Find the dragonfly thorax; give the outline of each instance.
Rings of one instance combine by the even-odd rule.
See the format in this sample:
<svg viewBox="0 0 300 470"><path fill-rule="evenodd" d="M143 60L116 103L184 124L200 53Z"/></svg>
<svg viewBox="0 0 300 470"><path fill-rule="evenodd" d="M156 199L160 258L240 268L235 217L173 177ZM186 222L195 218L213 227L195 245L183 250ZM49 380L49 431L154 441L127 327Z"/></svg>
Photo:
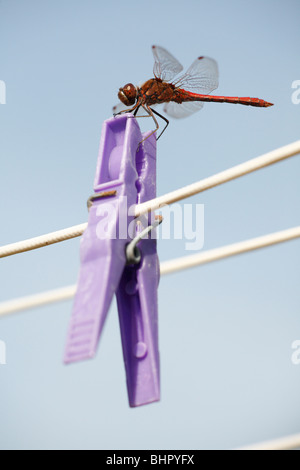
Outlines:
<svg viewBox="0 0 300 470"><path fill-rule="evenodd" d="M137 89L133 84L129 83L123 87L119 89L118 97L123 104L127 106L130 106L135 104L137 97Z"/></svg>

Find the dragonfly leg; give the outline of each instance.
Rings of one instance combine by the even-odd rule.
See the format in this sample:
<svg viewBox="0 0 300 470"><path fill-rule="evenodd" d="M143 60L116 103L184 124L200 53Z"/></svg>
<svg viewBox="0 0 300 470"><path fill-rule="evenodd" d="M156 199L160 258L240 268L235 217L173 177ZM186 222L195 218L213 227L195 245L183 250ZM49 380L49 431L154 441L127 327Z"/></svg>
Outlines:
<svg viewBox="0 0 300 470"><path fill-rule="evenodd" d="M151 117L150 114L145 115L141 115L137 116L137 112L138 112L141 105L139 106L135 109L134 114L133 112L134 117L139 118L143 117L147 117L147 118Z"/></svg>
<svg viewBox="0 0 300 470"><path fill-rule="evenodd" d="M158 112L151 108L151 111L158 116L163 119L166 123L166 124L163 130L157 138L157 140L160 138L168 126L169 124L169 120L162 115L158 113ZM152 116L153 118L155 117L153 116Z"/></svg>
<svg viewBox="0 0 300 470"><path fill-rule="evenodd" d="M115 117L124 113L133 113L131 112L135 111L134 116L135 116L140 106L140 104L138 101L133 107L129 109L125 109L117 113L113 113L114 118Z"/></svg>
<svg viewBox="0 0 300 470"><path fill-rule="evenodd" d="M139 145L141 144L151 136L159 129L159 125L153 113L153 111L149 106L145 105L142 104L143 109L146 111L149 116L151 116L154 121L156 125L155 131L154 129L146 138L145 138L141 141ZM154 113L157 114L159 113Z"/></svg>
<svg viewBox="0 0 300 470"><path fill-rule="evenodd" d="M136 108L133 114L135 117L140 107L140 105L137 107Z"/></svg>

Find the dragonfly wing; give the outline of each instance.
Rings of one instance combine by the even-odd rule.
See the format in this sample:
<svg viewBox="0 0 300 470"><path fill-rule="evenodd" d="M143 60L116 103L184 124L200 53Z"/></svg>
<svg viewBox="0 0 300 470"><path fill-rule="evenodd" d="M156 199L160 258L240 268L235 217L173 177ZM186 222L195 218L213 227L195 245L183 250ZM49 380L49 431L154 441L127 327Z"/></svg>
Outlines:
<svg viewBox="0 0 300 470"><path fill-rule="evenodd" d="M213 59L206 57L198 57L192 64L185 74L180 77L173 83L178 87L194 93L203 94L208 94L217 88L219 83L218 76L218 67L217 62Z"/></svg>
<svg viewBox="0 0 300 470"><path fill-rule="evenodd" d="M196 112L202 108L204 104L203 102L184 102L180 104L174 102L170 102L165 104L164 108L164 112L165 112L170 116L174 118L183 118L188 116Z"/></svg>
<svg viewBox="0 0 300 470"><path fill-rule="evenodd" d="M159 46L152 46L152 50L155 62L153 70L154 76L163 80L164 81L168 81L172 80L175 76L183 70L183 66L165 49Z"/></svg>
<svg viewBox="0 0 300 470"><path fill-rule="evenodd" d="M113 106L112 110L113 114L117 114L122 111L126 109L127 109L126 105L122 104L124 103L119 102L119 103L114 106ZM129 111L130 107L128 107L128 109Z"/></svg>

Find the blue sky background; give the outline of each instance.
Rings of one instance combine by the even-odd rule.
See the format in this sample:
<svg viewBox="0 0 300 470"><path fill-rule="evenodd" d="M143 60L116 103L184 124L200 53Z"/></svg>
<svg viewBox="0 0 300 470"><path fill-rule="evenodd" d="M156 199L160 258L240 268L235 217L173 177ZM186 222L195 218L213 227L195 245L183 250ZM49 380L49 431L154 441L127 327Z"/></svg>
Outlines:
<svg viewBox="0 0 300 470"><path fill-rule="evenodd" d="M0 77L7 85L7 105L0 105L0 183L1 245L61 229L87 221L86 201L92 190L102 122L111 116L111 108L117 101L118 88L128 82L138 83L152 76L151 44L164 46L187 67L200 54L217 59L220 72L219 95L256 96L276 104L272 108L262 109L208 102L202 111L185 120L172 120L167 131L158 143L158 196L299 139L300 106L292 103L292 81L300 79L299 44L300 36L299 23L300 5L297 0L229 1L141 1L1 0L0 5ZM0 449L144 449L230 448L300 431L300 367L291 364L292 342L300 338L299 245L296 241L163 277L159 289L159 313L162 402L135 409L128 406L116 304L112 306L96 357L93 361L66 367L61 363L72 302L66 302L8 317L0 321L0 338L7 344L7 366L0 366ZM299 225L299 156L287 161L191 198L188 202L205 204L205 250ZM0 260L0 301L31 294L75 283L79 268L79 239ZM160 261L186 255L185 240L160 240L159 249ZM143 128L153 128L151 120L143 120Z"/></svg>

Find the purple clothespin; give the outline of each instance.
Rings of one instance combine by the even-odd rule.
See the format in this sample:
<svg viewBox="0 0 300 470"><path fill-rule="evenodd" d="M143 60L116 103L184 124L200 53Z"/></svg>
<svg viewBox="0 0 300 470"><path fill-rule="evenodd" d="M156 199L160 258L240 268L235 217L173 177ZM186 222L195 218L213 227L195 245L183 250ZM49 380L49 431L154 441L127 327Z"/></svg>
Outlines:
<svg viewBox="0 0 300 470"><path fill-rule="evenodd" d="M134 220L134 205L156 198L156 143L155 136L151 136L140 145L143 137L135 119L123 116L105 121L102 131L94 188L95 192L89 214L88 226L81 240L81 265L78 284L68 333L64 361L69 363L91 358L95 355L100 335L114 294L116 292L130 406L137 406L160 400L160 390L158 339L158 325L157 290L159 279L159 263L156 248L155 234L152 232L138 244L142 260L137 264L127 264L126 248L136 234L151 224L151 213Z"/></svg>

